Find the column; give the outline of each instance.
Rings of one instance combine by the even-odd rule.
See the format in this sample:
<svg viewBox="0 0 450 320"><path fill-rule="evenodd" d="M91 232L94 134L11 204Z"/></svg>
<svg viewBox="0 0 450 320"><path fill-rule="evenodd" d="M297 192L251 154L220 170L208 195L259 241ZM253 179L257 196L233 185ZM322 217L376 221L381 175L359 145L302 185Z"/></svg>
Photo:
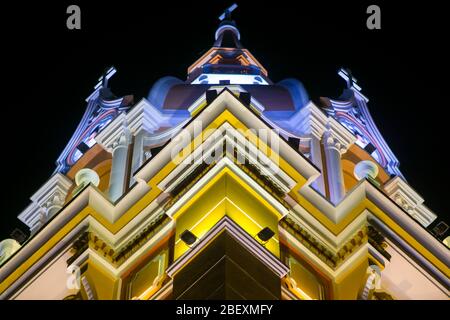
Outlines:
<svg viewBox="0 0 450 320"><path fill-rule="evenodd" d="M144 153L143 148L144 150L144 143L145 133L146 132L142 131L135 135L134 138L132 160L131 171L131 175L129 183L130 187L134 184L135 180L134 181L133 175L138 168L144 163L145 159Z"/></svg>
<svg viewBox="0 0 450 320"><path fill-rule="evenodd" d="M327 179L330 196L330 201L336 205L344 197L345 193L345 188L343 175L341 161L341 152L344 151L341 144L338 139L335 138L330 131L326 131L323 137L324 150L326 163L327 175Z"/></svg>
<svg viewBox="0 0 450 320"><path fill-rule="evenodd" d="M311 159L314 165L321 170L322 174L314 181L312 185L316 191L320 193L325 196L325 189L324 180L323 169L322 158L320 142L320 138L319 138L314 135L312 135L310 143L310 153Z"/></svg>
<svg viewBox="0 0 450 320"><path fill-rule="evenodd" d="M112 166L110 175L109 192L109 197L112 202L116 201L121 197L125 190L126 184L127 171L128 153L128 148L130 141L130 136L126 131L113 143L112 150Z"/></svg>

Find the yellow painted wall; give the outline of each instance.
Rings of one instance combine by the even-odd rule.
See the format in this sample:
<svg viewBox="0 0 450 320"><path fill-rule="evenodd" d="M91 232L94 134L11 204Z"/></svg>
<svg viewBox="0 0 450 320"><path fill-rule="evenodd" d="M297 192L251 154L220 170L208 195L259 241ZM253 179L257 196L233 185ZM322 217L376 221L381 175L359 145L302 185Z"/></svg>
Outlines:
<svg viewBox="0 0 450 320"><path fill-rule="evenodd" d="M225 169L215 177L186 204L174 216L176 220L176 233L175 260L181 256L189 248L186 244L180 240L180 234L187 229L199 238L206 234L225 214L234 221L250 235L254 236L262 229L267 226L272 229L275 233L274 237L264 246L278 257L280 253L278 239L278 222L281 217L281 215L243 181L228 169Z"/></svg>
<svg viewBox="0 0 450 320"><path fill-rule="evenodd" d="M163 276L164 271L167 267L168 263L168 250L163 250L162 252L152 259L146 263L143 267L133 274L128 285L127 292L129 292L129 296L126 298L137 298L142 296L152 288L158 285L154 282L158 280L157 278Z"/></svg>
<svg viewBox="0 0 450 320"><path fill-rule="evenodd" d="M299 288L309 297L316 300L321 299L321 293L324 289L319 278L313 273L309 270L293 257L289 257L290 273L290 277L295 281L298 288Z"/></svg>
<svg viewBox="0 0 450 320"><path fill-rule="evenodd" d="M104 268L98 265L91 260L88 263L88 269L84 274L89 282L90 286L94 293L96 299L101 300L110 300L117 299L116 294L117 292L118 280L112 275Z"/></svg>
<svg viewBox="0 0 450 320"><path fill-rule="evenodd" d="M342 275L339 278L335 279L333 285L334 299L339 300L354 300L358 298L358 294L361 288L364 284L364 281L366 276L366 272L368 265L368 259L367 255L366 255L351 265L351 267Z"/></svg>

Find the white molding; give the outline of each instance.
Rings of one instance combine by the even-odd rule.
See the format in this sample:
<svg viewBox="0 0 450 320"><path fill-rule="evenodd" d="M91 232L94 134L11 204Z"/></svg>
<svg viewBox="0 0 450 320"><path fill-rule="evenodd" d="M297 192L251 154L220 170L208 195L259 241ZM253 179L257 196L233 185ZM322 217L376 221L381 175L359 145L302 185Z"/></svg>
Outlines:
<svg viewBox="0 0 450 320"><path fill-rule="evenodd" d="M368 210L364 210L337 235L334 234L324 226L313 216L297 203L288 214L289 217L319 240L321 243L336 254L342 247L348 241L367 223Z"/></svg>
<svg viewBox="0 0 450 320"><path fill-rule="evenodd" d="M32 231L36 231L39 226L39 221L42 210L46 210L57 195L60 201L64 202L68 192L73 183L71 180L61 173L56 173L29 199L33 202L22 212L18 215L18 219L27 225Z"/></svg>
<svg viewBox="0 0 450 320"><path fill-rule="evenodd" d="M279 228L279 236L281 240L282 238L304 255L314 262L318 266L330 277L334 279L334 281L339 282L339 277L346 273L345 271L349 269L354 262L360 259L368 254L368 243L363 244L355 251L350 254L346 259L339 267L334 270L324 262L316 255L292 235L282 228Z"/></svg>
<svg viewBox="0 0 450 320"><path fill-rule="evenodd" d="M223 158L204 176L187 192L172 206L165 213L171 217L179 210L189 201L195 193L205 185L225 167L229 168L230 170L241 178L255 191L280 213L281 216L285 216L288 212L288 209L286 208L268 192L246 174L236 165L227 157Z"/></svg>
<svg viewBox="0 0 450 320"><path fill-rule="evenodd" d="M349 131L335 119L331 117L328 118L329 121L327 125L328 127L329 132L333 138L337 140L340 145L340 150L341 154L345 153L352 144L356 142L357 138Z"/></svg>
<svg viewBox="0 0 450 320"><path fill-rule="evenodd" d="M106 150L111 153L113 152L113 147L115 143L119 140L122 135L126 134L126 117L125 113L121 113L111 122L95 137L95 141L100 145Z"/></svg>
<svg viewBox="0 0 450 320"><path fill-rule="evenodd" d="M423 205L424 199L410 186L399 176L396 176L384 185L384 189L388 196L393 200L406 212L419 222L425 227L429 226L437 217L437 215Z"/></svg>
<svg viewBox="0 0 450 320"><path fill-rule="evenodd" d="M423 203L424 199L411 187L400 177L396 176L387 182L383 187L387 194L395 201L395 196L399 195L413 208L418 204Z"/></svg>
<svg viewBox="0 0 450 320"><path fill-rule="evenodd" d="M114 142L118 140L122 134L126 134L126 130L129 130L132 135L135 136L142 132L146 132L151 134L162 127L172 127L186 120L187 116L174 115L173 112L163 110L161 111L150 103L147 99L143 98L132 108L126 113L122 113L106 126L95 138L96 142L109 152L112 154Z"/></svg>
<svg viewBox="0 0 450 320"><path fill-rule="evenodd" d="M341 152L345 152L357 139L355 136L336 120L332 117L327 115L311 101L309 103L293 115L287 120L270 120L276 123L283 123L283 127L288 127L293 132L304 135L308 135L317 139L321 140L325 133L328 133L341 144Z"/></svg>
<svg viewBox="0 0 450 320"><path fill-rule="evenodd" d="M319 140L321 139L326 129L327 124L330 118L318 108L314 103L310 101L309 103L293 116L289 121L291 127L295 128L304 134L313 136Z"/></svg>
<svg viewBox="0 0 450 320"><path fill-rule="evenodd" d="M157 185L161 190L170 191L172 186L183 179L193 171L218 145L225 143L230 146L236 147L240 154L248 157L251 163L257 166L262 173L272 177L276 185L286 193L290 191L295 186L296 182L290 176L280 169L276 163L262 152L233 127L227 121L216 130L214 134L209 137L186 157L170 174ZM244 147L246 146L252 150L248 150ZM217 135L221 137L218 140ZM229 155L223 154L224 157Z"/></svg>
<svg viewBox="0 0 450 320"><path fill-rule="evenodd" d="M196 120L189 123L183 130L192 137L195 136L194 125L195 121L202 123L203 128L206 128L219 114L225 110L229 111L249 128L256 130L263 129L268 129L267 125L258 117L244 106L229 90L223 90L210 105L209 105L197 116ZM283 158L303 176L307 179L309 184L321 174L316 167L307 159L303 156L299 155L285 140L279 138L279 151L281 157ZM144 180L148 180L153 176L167 163L171 161L171 150L176 147L185 147L192 141L185 141L182 146L182 141L175 136L167 145L164 149L155 156L152 160L153 165L144 167L134 176Z"/></svg>

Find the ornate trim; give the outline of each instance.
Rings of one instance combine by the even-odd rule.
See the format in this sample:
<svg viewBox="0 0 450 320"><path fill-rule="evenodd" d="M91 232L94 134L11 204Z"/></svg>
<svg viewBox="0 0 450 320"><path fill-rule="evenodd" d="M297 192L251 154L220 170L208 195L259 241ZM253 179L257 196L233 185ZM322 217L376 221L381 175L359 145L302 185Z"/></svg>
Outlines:
<svg viewBox="0 0 450 320"><path fill-rule="evenodd" d="M289 217L286 217L280 221L280 226L287 232L292 235L313 253L329 266L333 269L337 269L351 254L364 244L368 241L367 233L367 227L364 226L354 234L352 238L343 245L336 253L329 249L313 236L308 231L297 224L294 220Z"/></svg>
<svg viewBox="0 0 450 320"><path fill-rule="evenodd" d="M119 266L123 263L159 231L164 226L172 220L169 217L163 213L161 213L146 226L142 228L141 232L136 235L124 245L120 248L113 248L105 241L100 237L92 232L84 232L73 244L72 249L74 253L72 257L67 260L68 265L72 264L87 248L89 248L96 252L107 260L111 264L115 267Z"/></svg>

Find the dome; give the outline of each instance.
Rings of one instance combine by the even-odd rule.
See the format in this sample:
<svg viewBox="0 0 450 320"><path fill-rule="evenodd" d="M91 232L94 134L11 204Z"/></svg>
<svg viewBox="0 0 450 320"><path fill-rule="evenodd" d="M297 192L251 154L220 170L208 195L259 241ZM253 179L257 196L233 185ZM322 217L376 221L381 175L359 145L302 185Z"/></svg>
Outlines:
<svg viewBox="0 0 450 320"><path fill-rule="evenodd" d="M175 77L169 76L164 77L156 81L150 90L147 96L147 100L159 109L162 109L166 98L168 93L172 87L176 85L183 84L183 81Z"/></svg>
<svg viewBox="0 0 450 320"><path fill-rule="evenodd" d="M310 100L307 92L302 82L294 78L288 78L278 82L278 85L285 87L289 92L293 101L295 108L296 112L297 111L301 109L306 105L308 104Z"/></svg>
<svg viewBox="0 0 450 320"><path fill-rule="evenodd" d="M88 168L85 168L78 171L75 176L75 181L77 186L85 186L89 184L90 183L95 186L98 187L99 183L100 183L100 179L97 173L93 170Z"/></svg>
<svg viewBox="0 0 450 320"><path fill-rule="evenodd" d="M12 239L6 239L0 242L0 265L1 265L13 255L17 250L19 250L21 246L16 240Z"/></svg>
<svg viewBox="0 0 450 320"><path fill-rule="evenodd" d="M368 160L365 160L361 161L355 166L354 171L354 176L359 180L369 177L373 179L377 178L378 172L379 172L378 167L373 161Z"/></svg>

